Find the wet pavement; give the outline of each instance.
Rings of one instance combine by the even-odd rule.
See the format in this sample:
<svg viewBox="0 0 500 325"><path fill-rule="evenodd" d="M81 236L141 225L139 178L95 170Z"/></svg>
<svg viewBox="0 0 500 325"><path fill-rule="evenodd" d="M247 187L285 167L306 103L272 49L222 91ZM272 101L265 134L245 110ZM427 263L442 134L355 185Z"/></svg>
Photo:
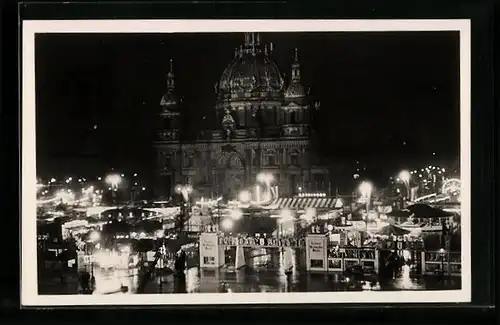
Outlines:
<svg viewBox="0 0 500 325"><path fill-rule="evenodd" d="M412 279L401 276L395 279L391 279L385 283L381 283L377 280L373 281L347 279L340 274L324 273L303 273L295 272L290 277L278 271L262 271L256 272L243 269L235 271L219 270L202 270L195 268L187 269L184 281L178 279L172 275L153 278L145 289L145 294L162 293L212 293L235 292L321 292L379 290L385 291L414 290L459 290L461 283L460 278L447 278L442 281L434 277L423 277L419 279Z"/></svg>
<svg viewBox="0 0 500 325"><path fill-rule="evenodd" d="M447 277L440 279L436 276L428 276L416 278L411 278L409 268L404 266L398 278L382 281L376 277L357 279L350 279L349 275L338 273L309 273L304 271L304 257L299 251L293 258L293 273L285 276L282 255L279 251L274 251L269 254L260 255L255 252L247 252L246 267L236 270L229 267L224 267L214 270L201 269L197 267L190 267L181 278L170 273L152 275L141 293L147 294L168 293L208 293L231 292L317 292L379 290L387 291L400 290L458 290L461 286L461 277ZM93 294L99 295L114 294L136 294L141 273L138 268L132 268L113 266L102 267L94 265L95 288ZM66 277L64 284L57 275L39 280L39 294L78 294L78 281L74 275ZM192 256L190 260L197 261L197 256Z"/></svg>

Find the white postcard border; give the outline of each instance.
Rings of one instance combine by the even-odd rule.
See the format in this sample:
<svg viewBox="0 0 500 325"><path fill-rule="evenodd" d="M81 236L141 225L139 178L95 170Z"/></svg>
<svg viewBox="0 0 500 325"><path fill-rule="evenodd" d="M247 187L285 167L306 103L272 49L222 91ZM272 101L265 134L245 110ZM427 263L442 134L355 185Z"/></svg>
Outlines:
<svg viewBox="0 0 500 325"><path fill-rule="evenodd" d="M470 136L470 47L471 43L470 20L455 20L66 20L22 21L22 153L22 165L21 263L21 305L28 306L115 305L226 304L275 304L324 303L422 303L471 302L471 268L470 223L471 215ZM393 291L276 293L170 294L80 295L38 295L37 274L36 227L36 143L35 129L36 125L35 78L35 34L40 33L203 33L245 32L249 31L262 32L369 32L408 31L460 31L460 106L461 145L462 217L461 221L462 233L462 285L460 290L434 291Z"/></svg>

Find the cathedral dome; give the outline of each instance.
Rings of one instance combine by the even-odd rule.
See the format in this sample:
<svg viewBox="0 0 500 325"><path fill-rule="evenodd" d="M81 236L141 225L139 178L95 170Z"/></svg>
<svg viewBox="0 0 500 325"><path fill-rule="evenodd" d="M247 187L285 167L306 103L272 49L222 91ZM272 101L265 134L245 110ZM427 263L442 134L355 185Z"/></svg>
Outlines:
<svg viewBox="0 0 500 325"><path fill-rule="evenodd" d="M249 99L257 97L271 99L281 97L284 89L284 81L279 69L268 52L267 48L262 49L258 41L258 35L254 42L249 41L250 37L256 37L246 35L246 39L245 46L240 48L236 53L236 57L223 73L220 79L217 90L221 97L232 100Z"/></svg>

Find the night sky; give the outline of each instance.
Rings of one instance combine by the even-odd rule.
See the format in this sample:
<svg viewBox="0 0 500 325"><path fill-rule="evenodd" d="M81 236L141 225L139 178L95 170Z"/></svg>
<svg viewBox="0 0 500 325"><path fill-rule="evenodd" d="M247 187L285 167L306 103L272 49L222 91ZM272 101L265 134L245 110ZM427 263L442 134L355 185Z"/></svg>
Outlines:
<svg viewBox="0 0 500 325"><path fill-rule="evenodd" d="M185 110L189 112L189 134L199 129L203 116L211 117L214 113L214 85L234 55L234 49L244 42L243 33L221 34L46 34L36 36L37 143L38 175L44 177L72 174L101 175L112 168L125 172L152 172L155 162L151 144L161 96L165 90L169 59L173 58L178 94L184 98ZM432 160L454 161L459 157L459 43L457 32L402 32L398 33L269 33L260 35L264 43L273 42L275 59L288 81L294 48L298 46L302 70L302 81L305 87L311 86L314 97L322 102L321 122L317 129L321 139L321 151L334 161L363 161L378 175L383 170L390 175L398 168Z"/></svg>

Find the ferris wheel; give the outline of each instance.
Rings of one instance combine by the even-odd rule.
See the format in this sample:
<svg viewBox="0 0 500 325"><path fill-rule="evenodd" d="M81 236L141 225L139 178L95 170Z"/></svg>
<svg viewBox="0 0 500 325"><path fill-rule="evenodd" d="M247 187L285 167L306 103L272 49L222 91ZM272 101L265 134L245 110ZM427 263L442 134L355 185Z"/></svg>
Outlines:
<svg viewBox="0 0 500 325"><path fill-rule="evenodd" d="M461 180L457 179L448 179L443 183L442 188L442 193L451 196L459 196L461 191Z"/></svg>

